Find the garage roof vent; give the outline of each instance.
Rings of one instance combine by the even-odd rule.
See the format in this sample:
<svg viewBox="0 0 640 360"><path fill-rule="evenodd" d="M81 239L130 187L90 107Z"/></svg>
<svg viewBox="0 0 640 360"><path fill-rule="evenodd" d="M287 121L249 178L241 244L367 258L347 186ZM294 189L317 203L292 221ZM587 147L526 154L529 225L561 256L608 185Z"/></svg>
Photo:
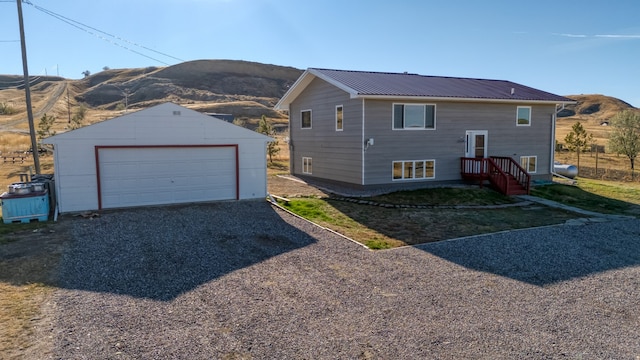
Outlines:
<svg viewBox="0 0 640 360"><path fill-rule="evenodd" d="M173 115L176 116L180 116L181 114L181 112L179 111L173 111Z"/></svg>

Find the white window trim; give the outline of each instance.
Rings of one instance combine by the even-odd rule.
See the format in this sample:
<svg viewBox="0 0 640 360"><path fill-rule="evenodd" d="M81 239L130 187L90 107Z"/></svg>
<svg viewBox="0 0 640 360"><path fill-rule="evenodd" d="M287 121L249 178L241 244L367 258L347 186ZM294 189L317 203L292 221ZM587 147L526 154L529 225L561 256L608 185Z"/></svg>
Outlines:
<svg viewBox="0 0 640 360"><path fill-rule="evenodd" d="M520 156L520 164L528 173L533 174L537 173L537 164L538 166L537 156L533 155L527 155L523 156ZM533 171L529 171L529 166L531 158L534 158L535 160L534 165L534 169ZM523 166L522 163L524 158L526 158L527 162L526 166Z"/></svg>
<svg viewBox="0 0 640 360"><path fill-rule="evenodd" d="M305 109L300 111L301 118L301 129L312 129L313 119L312 109ZM310 126L308 127L304 127L303 124L302 114L305 112L309 112L310 116Z"/></svg>
<svg viewBox="0 0 640 360"><path fill-rule="evenodd" d="M530 106L517 106L516 113L516 126L519 126L524 127L531 126L532 120L532 107ZM518 116L519 110L522 108L524 108L529 110L529 122L526 124L519 124L519 120Z"/></svg>
<svg viewBox="0 0 640 360"><path fill-rule="evenodd" d="M407 131L422 131L426 130L431 131L436 130L437 124L437 105L433 103L392 103L392 120L391 124L392 126L392 130ZM424 119L425 123L424 123L423 127L415 128L405 128L404 126L401 128L394 128L395 120L395 105L412 105L433 106L434 108L434 122L433 120L434 125L432 128L426 127L426 118Z"/></svg>
<svg viewBox="0 0 640 360"><path fill-rule="evenodd" d="M310 157L302 157L302 173L305 174L312 174L313 168L312 162L312 158ZM311 171L308 171L309 165L310 163L311 165Z"/></svg>
<svg viewBox="0 0 640 360"><path fill-rule="evenodd" d="M436 178L436 159L423 159L421 160L400 160L392 161L391 176L392 181L415 181L428 180L432 180ZM413 163L413 172L414 178L408 178L394 179L394 165L397 163L402 163L402 167L404 170L404 163ZM415 178L415 162L433 162L433 177L427 177ZM404 177L404 171L403 174Z"/></svg>
<svg viewBox="0 0 640 360"><path fill-rule="evenodd" d="M335 123L336 131L343 131L344 127L344 106L342 105L336 105L335 110ZM338 128L338 108L341 108L342 112L342 128Z"/></svg>

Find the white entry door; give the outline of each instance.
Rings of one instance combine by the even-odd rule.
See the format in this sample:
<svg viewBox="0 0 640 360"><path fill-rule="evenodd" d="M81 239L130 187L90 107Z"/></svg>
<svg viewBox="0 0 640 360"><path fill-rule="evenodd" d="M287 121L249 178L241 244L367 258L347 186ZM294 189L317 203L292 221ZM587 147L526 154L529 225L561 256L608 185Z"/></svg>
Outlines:
<svg viewBox="0 0 640 360"><path fill-rule="evenodd" d="M466 132L466 137L465 142L466 146L465 153L465 157L476 158L487 158L488 131L484 130L471 130Z"/></svg>
<svg viewBox="0 0 640 360"><path fill-rule="evenodd" d="M481 159L487 157L487 149L488 131L484 130L472 130L466 131L465 144L466 145L465 152L465 157ZM465 167L464 171L468 173L478 174L487 172L486 164L481 161L465 162Z"/></svg>

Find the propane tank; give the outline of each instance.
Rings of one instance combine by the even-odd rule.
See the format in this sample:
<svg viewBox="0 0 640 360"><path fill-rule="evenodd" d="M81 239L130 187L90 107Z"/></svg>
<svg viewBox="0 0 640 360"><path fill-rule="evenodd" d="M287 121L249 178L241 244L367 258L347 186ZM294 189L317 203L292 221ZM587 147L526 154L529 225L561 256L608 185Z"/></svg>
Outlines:
<svg viewBox="0 0 640 360"><path fill-rule="evenodd" d="M578 175L578 169L575 165L565 164L555 163L554 166L554 172L560 175L564 176L568 178L573 179Z"/></svg>

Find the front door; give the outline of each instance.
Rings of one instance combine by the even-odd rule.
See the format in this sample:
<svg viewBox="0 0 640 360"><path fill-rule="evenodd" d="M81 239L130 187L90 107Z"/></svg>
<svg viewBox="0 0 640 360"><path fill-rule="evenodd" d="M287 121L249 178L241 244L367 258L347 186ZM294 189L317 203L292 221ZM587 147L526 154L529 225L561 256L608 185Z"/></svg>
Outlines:
<svg viewBox="0 0 640 360"><path fill-rule="evenodd" d="M465 157L470 158L482 159L487 157L487 149L488 131L484 130L473 130L469 131L466 131L465 144L466 145L465 152ZM474 161L472 162L465 162L465 168L464 170L466 173L479 174L487 172L485 161Z"/></svg>
<svg viewBox="0 0 640 360"><path fill-rule="evenodd" d="M472 131L466 131L465 145L466 143L465 157L476 158L487 158L487 149L488 131L484 130L470 130Z"/></svg>

